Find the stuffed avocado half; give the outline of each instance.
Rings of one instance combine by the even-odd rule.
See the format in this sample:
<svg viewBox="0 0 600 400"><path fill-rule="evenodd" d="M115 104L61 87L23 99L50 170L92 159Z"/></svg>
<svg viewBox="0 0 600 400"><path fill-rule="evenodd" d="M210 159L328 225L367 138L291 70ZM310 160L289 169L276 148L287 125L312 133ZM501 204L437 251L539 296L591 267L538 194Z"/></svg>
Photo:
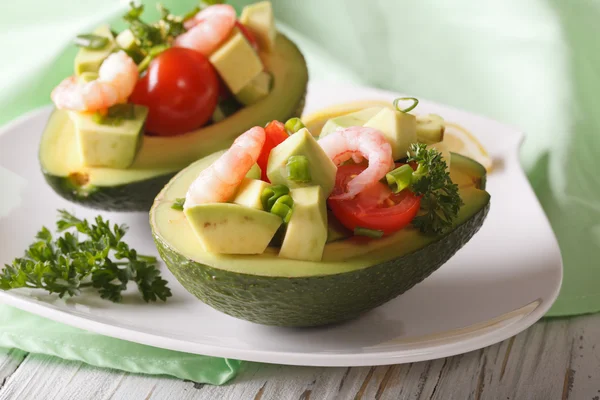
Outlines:
<svg viewBox="0 0 600 400"><path fill-rule="evenodd" d="M84 43L75 60L75 75L67 80L69 94L65 97L64 82L52 94L57 108L50 117L42 136L39 151L40 165L47 182L62 197L91 208L121 211L147 211L161 188L179 171L198 159L230 146L234 139L252 126L264 124L274 119L283 120L300 115L304 106L308 74L304 58L293 42L275 30L270 2L262 2L247 7L222 43L205 55L191 47L189 37L196 27L187 23L195 17L174 17L164 10L163 19L154 24L147 24L140 19L141 8L134 8L126 17L132 28L115 35L106 25L89 34L77 38ZM132 94L121 103L98 109L84 94L102 88L102 66L115 56L129 57L136 63L139 76ZM139 35L140 29L156 35L163 41L150 47ZM163 87L162 92L153 92L150 76L158 78ZM180 93L178 79L187 80L189 88ZM80 96L88 109L81 109L75 100ZM199 67L195 70L186 69L186 63ZM187 34L189 40L179 40ZM217 6L210 6L200 13Z"/></svg>
<svg viewBox="0 0 600 400"><path fill-rule="evenodd" d="M337 166L336 186L330 189L329 164L318 160L310 146L296 144L306 142L300 136L311 130L324 136L345 129L322 130L323 125L366 125L382 108L354 117L318 121L307 129L292 129L290 136L271 150L266 170L269 183L257 178L259 171L250 172L226 203L193 205L183 211L181 205L196 179L224 154L219 152L196 162L175 176L158 195L150 212L150 224L159 253L178 280L188 291L213 308L238 318L261 324L298 327L323 325L351 319L400 295L427 277L456 253L481 227L489 210L490 196L485 190L486 170L476 161L454 153L444 155L451 167L446 172L460 202L442 230L424 233L415 222L417 217L427 217L423 207L427 194L421 195L421 209L412 220L392 228L386 225L379 230L356 227L330 206L336 199L342 165ZM412 117L399 113L396 120L377 125L387 138L404 137L402 131L408 128L410 137L432 137L434 129L404 123ZM317 169L303 168L301 173L291 173L290 159L304 154L308 163ZM281 153L288 154L287 177L295 175L295 182L280 183L285 169L274 167ZM386 206L386 201L400 199L391 193L381 207L398 208L405 200ZM317 184L308 184L317 173L316 169L323 171ZM378 182L384 187L400 184L401 178L394 183ZM289 187L276 197L277 187ZM375 121L389 115L385 111ZM413 164L413 174L420 170ZM408 190L417 192L419 188L415 186Z"/></svg>

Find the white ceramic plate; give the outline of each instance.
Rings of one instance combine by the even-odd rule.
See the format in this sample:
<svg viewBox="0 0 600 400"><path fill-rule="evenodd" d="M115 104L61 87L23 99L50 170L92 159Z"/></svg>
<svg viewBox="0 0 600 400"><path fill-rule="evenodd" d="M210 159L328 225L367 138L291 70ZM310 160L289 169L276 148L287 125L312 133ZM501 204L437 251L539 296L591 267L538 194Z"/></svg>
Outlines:
<svg viewBox="0 0 600 400"><path fill-rule="evenodd" d="M469 129L483 142L495 160L496 169L488 177L488 189L492 197L490 213L480 232L447 263L431 276L403 295L351 322L322 328L298 329L267 327L236 319L211 309L186 292L163 265L162 270L175 295L163 304L146 304L139 300L134 288L123 304L114 304L90 294L66 301L35 291L0 292L0 301L42 316L101 334L158 347L193 353L280 364L335 366L378 365L411 362L443 357L474 350L501 341L525 329L544 315L558 294L562 277L561 255L552 230L519 165L518 151L523 135L514 129L491 120L446 107L422 101L418 108L419 113L434 112ZM7 263L21 254L42 225L54 227L57 209L66 208L81 217L94 217L98 212L67 203L46 186L38 165L36 148L51 108L45 108L26 115L8 126L0 134L0 263ZM309 87L307 113L335 103L367 99L391 100L396 97L393 93L358 87L318 85ZM143 254L156 254L145 213L102 213L113 222L126 223L131 227L127 240Z"/></svg>

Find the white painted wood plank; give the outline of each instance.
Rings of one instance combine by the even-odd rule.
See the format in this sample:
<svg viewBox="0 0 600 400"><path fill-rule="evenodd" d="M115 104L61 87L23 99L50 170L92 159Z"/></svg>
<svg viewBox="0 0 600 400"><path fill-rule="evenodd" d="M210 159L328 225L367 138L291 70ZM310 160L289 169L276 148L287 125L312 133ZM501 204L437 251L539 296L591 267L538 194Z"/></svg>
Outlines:
<svg viewBox="0 0 600 400"><path fill-rule="evenodd" d="M16 349L12 349L0 348L0 389L6 381L14 372L23 361L27 354L28 353Z"/></svg>
<svg viewBox="0 0 600 400"><path fill-rule="evenodd" d="M327 368L291 367L253 363L245 363L239 376L230 384L219 387L192 383L164 377L141 376L96 368L82 364L39 355L29 355L18 369L14 372L24 353L9 354L0 350L0 378L12 374L0 391L0 400L19 399L72 399L133 400L140 399L167 400L240 399L275 400L346 399L400 399L405 400L446 399L589 399L600 400L600 315L544 321L516 337L491 347L451 358L407 365L352 368Z"/></svg>

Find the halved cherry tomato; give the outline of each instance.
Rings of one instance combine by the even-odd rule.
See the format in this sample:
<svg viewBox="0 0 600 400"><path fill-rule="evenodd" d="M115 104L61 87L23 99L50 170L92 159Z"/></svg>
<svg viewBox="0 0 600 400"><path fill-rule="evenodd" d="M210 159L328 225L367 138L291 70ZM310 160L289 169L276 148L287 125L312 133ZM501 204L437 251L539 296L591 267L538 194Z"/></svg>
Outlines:
<svg viewBox="0 0 600 400"><path fill-rule="evenodd" d="M138 82L130 99L133 103L147 106L149 110L146 126L147 131L156 135L169 136L181 134L200 127L209 121L216 107L219 94L219 85L218 76L214 68L206 57L199 52L185 48L173 47L159 54L150 64L146 73Z"/></svg>
<svg viewBox="0 0 600 400"><path fill-rule="evenodd" d="M420 198L407 190L394 194L389 188L387 184L377 182L364 190L354 198L346 200L328 199L328 204L335 217L347 228L351 230L360 227L383 231L387 235L397 231L408 225L416 215L420 207ZM335 186L332 195L345 193L347 185L353 178L367 168L366 165L341 165L337 170Z"/></svg>
<svg viewBox="0 0 600 400"><path fill-rule="evenodd" d="M267 124L265 128L266 138L265 143L257 160L257 163L261 169L261 179L266 182L270 182L267 176L267 166L270 153L272 149L289 137L283 123L275 120L274 120Z"/></svg>
<svg viewBox="0 0 600 400"><path fill-rule="evenodd" d="M255 51L259 51L258 43L254 35L249 28L248 28L240 22L238 21L237 20L235 26L238 28L248 41Z"/></svg>

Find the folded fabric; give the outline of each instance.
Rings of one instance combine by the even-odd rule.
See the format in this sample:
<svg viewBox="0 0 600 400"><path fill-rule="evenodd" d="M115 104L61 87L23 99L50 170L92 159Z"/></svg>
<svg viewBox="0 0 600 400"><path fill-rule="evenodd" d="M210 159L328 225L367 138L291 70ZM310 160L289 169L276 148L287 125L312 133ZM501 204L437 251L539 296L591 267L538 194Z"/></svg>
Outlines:
<svg viewBox="0 0 600 400"><path fill-rule="evenodd" d="M5 305L0 305L0 347L20 349L27 352L56 356L64 359L80 361L96 366L121 370L133 373L167 375L196 382L218 385L225 383L236 375L240 367L240 361L190 354L143 345L96 334L69 326Z"/></svg>

